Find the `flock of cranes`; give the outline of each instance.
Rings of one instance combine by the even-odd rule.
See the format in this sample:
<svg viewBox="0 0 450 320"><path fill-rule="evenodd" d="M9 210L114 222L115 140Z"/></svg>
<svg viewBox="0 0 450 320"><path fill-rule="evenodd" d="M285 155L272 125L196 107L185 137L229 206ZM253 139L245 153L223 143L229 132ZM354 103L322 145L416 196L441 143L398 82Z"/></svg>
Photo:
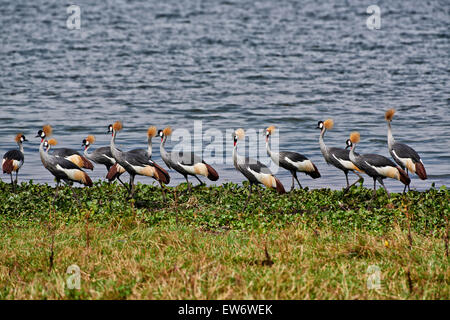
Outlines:
<svg viewBox="0 0 450 320"><path fill-rule="evenodd" d="M107 133L111 135L110 146L100 147L89 153L90 148L95 142L95 136L89 135L81 142L84 149L83 155L73 149L65 148L53 148L58 142L51 138L53 131L50 125L46 125L38 132L36 137L40 138L39 154L44 167L55 177L57 184L56 191L58 190L61 180L70 185L75 182L92 187L92 181L84 169L93 170L93 163L104 165L108 172L106 178L110 181L117 179L126 187L130 197L134 197L135 189L134 179L136 175L148 176L154 179L160 184L164 200L165 198L164 185L170 183L170 177L168 172L152 160L152 139L158 135L161 139L160 148L161 158L167 166L185 177L190 193L191 187L187 176L193 176L203 185L198 176L203 176L212 181L217 181L219 176L216 170L199 156L191 152L168 152L165 148L166 141L172 132L170 127L157 131L156 127L149 127L147 132L148 144L147 149L134 149L126 152L116 148L116 137L122 129L122 123L118 121L108 127ZM347 189L362 179L361 174L366 174L374 180L374 197L376 193L376 181L380 183L389 195L383 181L387 177L398 180L405 185L404 192L410 184L409 172L417 174L420 179L426 179L427 175L421 157L410 147L395 141L392 133L391 124L395 111L391 109L385 113L388 129L388 149L395 163L386 157L375 154L359 154L355 152L356 145L360 142L360 133L352 132L346 143L346 148L328 147L324 141L325 132L333 128L333 120L319 121L317 128L320 129L319 143L321 151L326 162L345 173ZM278 178L274 176L268 167L256 160L239 155L237 148L238 141L244 139L245 133L243 129L237 129L233 134L234 147L232 156L235 168L242 173L249 182L249 191L244 210L251 196L253 185L261 184L274 189L280 194L286 193L285 188ZM302 188L296 172L302 172L314 179L322 177L314 163L305 156L295 152L287 151L273 152L270 148L270 137L277 128L270 126L265 131L267 153L275 164L289 171L292 176L292 191L296 182ZM23 143L28 141L23 134L18 134L15 139L20 149L9 150L4 156L2 162L3 173L10 174L12 187L15 191L19 172L24 162L24 154ZM349 171L354 173L360 178L350 185L348 177ZM130 175L129 185L123 182L119 177L126 172ZM15 180L12 179L15 172Z"/></svg>

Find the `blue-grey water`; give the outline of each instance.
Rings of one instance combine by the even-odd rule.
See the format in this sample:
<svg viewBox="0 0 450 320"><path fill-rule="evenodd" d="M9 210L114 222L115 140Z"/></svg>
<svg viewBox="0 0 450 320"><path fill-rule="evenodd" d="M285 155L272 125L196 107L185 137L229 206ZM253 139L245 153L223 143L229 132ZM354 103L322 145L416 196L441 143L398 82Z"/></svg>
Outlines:
<svg viewBox="0 0 450 320"><path fill-rule="evenodd" d="M2 154L15 146L14 135L22 131L30 141L25 147L25 163L20 173L20 180L33 180L40 183L53 183L53 176L43 168L38 153L39 139L33 137L43 124L50 123L60 146L81 149L81 141L88 133L97 136L97 146L108 145L110 136L105 134L107 125L121 119L125 129L118 135L118 143L125 149L145 147L147 126L193 129L195 120L203 120L203 130L217 129L224 134L224 148L231 150L232 144L225 130L240 128L257 130L273 124L279 128L281 148L306 154L317 166L323 177L315 180L300 174L303 186L341 188L345 183L344 174L324 162L318 143L317 121L333 117L336 127L325 136L329 146L344 146L350 132L358 129L362 138L358 151L364 153L377 153L388 156L384 111L391 107L397 110L393 125L395 139L412 146L421 155L429 176L425 182L413 176L412 187L421 190L450 183L450 58L450 3L446 1L375 1L381 10L381 29L369 30L366 25L368 1L271 1L235 0L199 1L192 0L150 1L75 1L81 7L81 29L72 31L66 27L68 3L59 1L12 1L0 0L0 150ZM218 183L243 181L243 176L229 163L215 165L221 177ZM104 166L97 166L90 176L97 181L106 174ZM153 159L165 167L159 155L159 139L155 138ZM389 190L398 191L403 188L399 181L386 179ZM281 169L277 174L286 186L290 186L290 175ZM176 172L170 171L173 186L185 180ZM154 183L151 178L139 178L141 182ZM371 187L372 181L366 178L366 186ZM9 176L1 175L2 180L9 181Z"/></svg>

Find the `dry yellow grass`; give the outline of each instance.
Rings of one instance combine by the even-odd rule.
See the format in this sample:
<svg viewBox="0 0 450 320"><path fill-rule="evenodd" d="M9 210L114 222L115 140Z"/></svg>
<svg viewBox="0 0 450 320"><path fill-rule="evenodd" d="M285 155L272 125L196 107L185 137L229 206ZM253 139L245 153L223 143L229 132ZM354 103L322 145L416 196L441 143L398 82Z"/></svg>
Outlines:
<svg viewBox="0 0 450 320"><path fill-rule="evenodd" d="M335 232L331 229L307 229L301 225L292 225L286 229L256 233L237 231L209 232L182 225L167 224L151 228L136 221L114 223L102 228L93 225L75 224L69 226L55 222L54 265L49 272L50 237L47 228L42 226L31 226L23 228L2 228L3 237L0 247L0 298L9 299L255 299L450 299L450 276L442 239L413 234L413 246L410 251L408 237L400 228L383 236L377 236L361 233L347 233ZM66 288L67 268L75 263L81 269L81 290ZM367 270L371 264L380 267L381 288L369 290L367 286L368 275ZM411 281L407 278L409 269ZM267 247L269 258L265 253Z"/></svg>

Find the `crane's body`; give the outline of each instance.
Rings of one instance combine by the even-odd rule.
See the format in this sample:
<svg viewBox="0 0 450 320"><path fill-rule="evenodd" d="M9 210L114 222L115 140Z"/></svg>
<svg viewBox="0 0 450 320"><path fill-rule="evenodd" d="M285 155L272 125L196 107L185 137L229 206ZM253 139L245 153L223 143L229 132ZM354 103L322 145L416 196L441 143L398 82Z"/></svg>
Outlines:
<svg viewBox="0 0 450 320"><path fill-rule="evenodd" d="M82 143L84 147L84 156L91 161L95 163L105 165L105 166L109 175L111 167L115 166L114 172L114 176L110 178L106 177L110 182L117 178L123 185L125 185L120 178L120 175L127 171L116 163L116 161L112 155L110 146L100 147L89 153L89 150L95 141L95 137L91 135L84 139Z"/></svg>
<svg viewBox="0 0 450 320"><path fill-rule="evenodd" d="M152 177L158 181L158 182L166 184L170 182L170 177L167 172L148 157L148 153L134 150L135 151L124 152L116 148L115 141L117 133L122 129L122 125L120 122L116 122L113 126L112 139L111 137L110 150L112 155L118 164L124 168L130 174L130 196L134 196L134 180L136 175L140 175Z"/></svg>
<svg viewBox="0 0 450 320"><path fill-rule="evenodd" d="M349 159L349 150L344 149L335 147L329 147L325 144L324 139L325 132L332 129L334 124L333 120L329 119L323 122L321 121L318 122L318 127L321 131L319 138L320 149L327 164L331 165L344 172L346 179L347 186L346 189L350 188L352 186L363 179L357 172L363 172ZM360 178L351 185L349 184L348 173L353 172Z"/></svg>
<svg viewBox="0 0 450 320"><path fill-rule="evenodd" d="M64 158L70 161L79 167L82 168L93 170L94 166L88 159L83 156L77 151L73 149L67 148L52 148L51 155L58 157ZM50 126L49 133L50 134L46 134L44 130L39 130L36 137L41 138L41 143L47 138L51 136L52 130Z"/></svg>
<svg viewBox="0 0 450 320"><path fill-rule="evenodd" d="M248 179L249 183L249 193L243 210L245 211L249 200L251 196L252 190L253 185L263 184L268 188L274 188L280 194L284 194L285 192L284 186L282 184L272 173L269 168L257 160L239 155L237 151L237 141L244 139L245 133L243 129L237 129L233 135L234 144L232 158L233 156L233 163L236 169L244 175Z"/></svg>
<svg viewBox="0 0 450 320"><path fill-rule="evenodd" d="M314 179L318 178L321 176L317 168L312 161L303 155L295 152L285 151L275 152L270 149L269 142L269 138L276 128L273 126L271 126L266 129L266 149L267 153L275 164L291 172L292 178L292 183L291 190L295 189L294 188L294 178L302 189L302 186L299 181L297 176L297 172L302 172L310 176Z"/></svg>
<svg viewBox="0 0 450 320"><path fill-rule="evenodd" d="M376 195L376 180L380 183L389 195L388 191L384 184L383 180L388 177L394 179L401 181L403 184L407 185L410 183L410 179L405 171L394 163L389 159L383 156L375 154L365 154L361 155L354 152L356 145L359 141L359 133L351 133L350 139L347 142L347 147L351 148L349 155L350 159L357 167L362 169L366 174L373 178L374 184L374 195Z"/></svg>
<svg viewBox="0 0 450 320"><path fill-rule="evenodd" d="M57 182L57 190L61 180L65 181L66 183L70 184L70 182L77 182L86 186L92 186L93 184L90 178L82 169L72 162L62 157L55 156L48 153L52 145L56 145L56 141L52 139L48 141L48 148L46 152L44 149L44 144L46 140L42 141L39 148L39 152L41 160L44 166L55 178Z"/></svg>
<svg viewBox="0 0 450 320"><path fill-rule="evenodd" d="M391 122L395 113L395 109L389 109L385 114L385 119L387 123L388 129L388 146L389 152L392 157L397 164L404 170L406 169L407 173L411 172L417 174L419 178L423 180L427 179L427 174L425 168L421 159L418 153L412 148L405 144L396 142L394 138L392 133ZM408 187L409 190L409 184ZM406 191L406 185L405 188Z"/></svg>
<svg viewBox="0 0 450 320"><path fill-rule="evenodd" d="M24 153L23 142L28 141L23 134L20 133L16 135L15 140L18 145L19 149L14 149L9 151L4 154L2 161L2 169L3 173L10 174L11 179L11 183L13 190L15 190L15 186L18 182L18 174L20 169L24 163ZM15 181L13 181L13 171L16 174Z"/></svg>
<svg viewBox="0 0 450 320"><path fill-rule="evenodd" d="M191 190L190 184L187 176L194 176L200 183L201 185L205 184L197 177L200 175L207 177L210 181L217 181L219 178L219 176L215 169L204 161L204 160L191 152L167 152L165 149L165 144L168 136L171 134L172 131L169 127L159 131L159 134L161 138L160 151L161 157L169 169L173 169L179 173L183 175L186 180L189 190Z"/></svg>

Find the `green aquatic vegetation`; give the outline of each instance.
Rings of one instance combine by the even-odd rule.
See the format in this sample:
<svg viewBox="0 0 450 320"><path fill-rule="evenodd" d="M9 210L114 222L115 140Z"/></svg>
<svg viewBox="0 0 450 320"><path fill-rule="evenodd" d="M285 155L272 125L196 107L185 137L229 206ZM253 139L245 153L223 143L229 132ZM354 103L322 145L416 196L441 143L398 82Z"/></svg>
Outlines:
<svg viewBox="0 0 450 320"><path fill-rule="evenodd" d="M38 185L31 181L20 185L14 194L9 185L0 181L0 222L17 226L45 222L51 209L57 218L68 223L83 222L88 211L90 222L99 224L122 223L128 218L139 220L150 227L165 222L175 222L211 230L264 230L273 228L278 229L295 222L318 228L330 227L338 231L362 230L374 233L381 233L393 230L397 224L403 226L410 220L412 231L425 234L434 234L445 228L445 217L449 215L449 191L445 186L438 189L433 188L425 192L412 191L405 194L393 194L389 199L383 189L378 190L376 199L372 199L372 190L356 186L347 192L324 189L311 190L305 189L298 189L284 195L279 195L273 191L260 187L261 197L254 191L246 212L241 211L247 195L247 185L241 186L231 183L209 187L201 186L193 188L190 195L185 184L166 188L167 200L163 200L162 194L159 186L138 184L135 198L131 200L127 199L126 189L115 183L96 182L92 188L71 188L66 186L61 188L56 199L54 188L47 185Z"/></svg>

